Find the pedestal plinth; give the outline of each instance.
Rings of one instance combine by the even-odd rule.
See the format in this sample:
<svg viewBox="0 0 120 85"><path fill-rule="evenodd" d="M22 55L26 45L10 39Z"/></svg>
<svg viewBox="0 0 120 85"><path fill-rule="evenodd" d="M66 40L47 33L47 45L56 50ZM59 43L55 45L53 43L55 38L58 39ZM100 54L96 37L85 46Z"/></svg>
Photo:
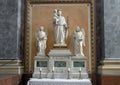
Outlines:
<svg viewBox="0 0 120 85"><path fill-rule="evenodd" d="M86 60L87 60L85 56L79 55L77 56L73 56L71 57L72 69L72 78L79 78L80 72L81 70L81 79L85 79L88 78L88 74L86 70Z"/></svg>
<svg viewBox="0 0 120 85"><path fill-rule="evenodd" d="M53 48L67 48L67 44L54 44Z"/></svg>
<svg viewBox="0 0 120 85"><path fill-rule="evenodd" d="M48 55L49 55L49 70L48 77L51 78L52 78L52 69L54 66L54 78L59 78L66 79L67 77L67 70L69 67L70 69L72 65L71 64L71 60L70 62L71 58L70 60L72 54L69 49L54 49L50 51Z"/></svg>
<svg viewBox="0 0 120 85"><path fill-rule="evenodd" d="M37 55L36 57L35 55L34 65L34 69L33 78L39 78L40 76L40 69L42 69L41 72L41 78L47 78L48 68L48 62L49 58L45 55Z"/></svg>

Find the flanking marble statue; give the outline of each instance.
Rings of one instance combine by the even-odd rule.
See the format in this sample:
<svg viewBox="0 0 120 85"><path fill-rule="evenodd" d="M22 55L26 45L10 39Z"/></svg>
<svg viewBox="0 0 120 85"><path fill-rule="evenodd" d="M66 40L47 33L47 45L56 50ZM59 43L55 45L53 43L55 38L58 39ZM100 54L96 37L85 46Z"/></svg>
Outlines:
<svg viewBox="0 0 120 85"><path fill-rule="evenodd" d="M46 43L47 39L47 35L45 31L44 32L44 27L42 25L39 30L36 34L36 38L37 42L38 51L37 55L45 55Z"/></svg>
<svg viewBox="0 0 120 85"><path fill-rule="evenodd" d="M67 23L64 16L62 16L62 10L60 9L55 9L54 12L53 23L54 29L55 43L56 46L65 46L66 44L65 40L67 39L68 34L68 30Z"/></svg>
<svg viewBox="0 0 120 85"><path fill-rule="evenodd" d="M75 54L76 56L80 55L84 56L83 50L83 46L85 46L85 33L83 28L81 29L78 25L77 28L74 30L73 35L74 49Z"/></svg>

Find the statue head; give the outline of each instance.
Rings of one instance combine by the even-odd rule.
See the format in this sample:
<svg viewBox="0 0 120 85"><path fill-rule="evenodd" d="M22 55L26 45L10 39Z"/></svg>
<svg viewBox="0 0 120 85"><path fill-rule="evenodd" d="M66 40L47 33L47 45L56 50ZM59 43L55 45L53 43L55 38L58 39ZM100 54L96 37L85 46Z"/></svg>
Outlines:
<svg viewBox="0 0 120 85"><path fill-rule="evenodd" d="M79 26L78 27L77 25L76 32L82 31L81 30Z"/></svg>
<svg viewBox="0 0 120 85"><path fill-rule="evenodd" d="M62 10L60 9L58 9L58 16L61 16L62 14Z"/></svg>
<svg viewBox="0 0 120 85"><path fill-rule="evenodd" d="M56 9L54 9L54 13L57 13L58 10Z"/></svg>
<svg viewBox="0 0 120 85"><path fill-rule="evenodd" d="M44 29L44 27L42 25L40 28L40 31L43 31Z"/></svg>

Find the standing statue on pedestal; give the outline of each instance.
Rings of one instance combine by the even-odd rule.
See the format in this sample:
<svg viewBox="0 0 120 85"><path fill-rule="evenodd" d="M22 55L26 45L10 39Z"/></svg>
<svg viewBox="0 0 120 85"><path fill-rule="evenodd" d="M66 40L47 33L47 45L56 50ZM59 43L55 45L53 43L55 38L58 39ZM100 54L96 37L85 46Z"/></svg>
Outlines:
<svg viewBox="0 0 120 85"><path fill-rule="evenodd" d="M57 13L58 15L57 10L58 9L54 9L54 12L53 21L54 33L55 43L57 43L57 36L56 38L57 35L56 30L57 32L57 27L58 17Z"/></svg>
<svg viewBox="0 0 120 85"><path fill-rule="evenodd" d="M36 34L37 43L38 49L38 54L36 55L45 55L45 51L46 47L47 36L44 30L44 27L42 25L39 30Z"/></svg>
<svg viewBox="0 0 120 85"><path fill-rule="evenodd" d="M66 21L64 16L62 16L62 10L60 9L55 9L54 11L54 15L53 20L54 18L53 23L54 28L55 40L55 45L58 46L65 46L66 45L65 40L67 39L68 33L68 29Z"/></svg>
<svg viewBox="0 0 120 85"><path fill-rule="evenodd" d="M85 47L85 34L84 29L80 29L80 27L78 25L73 34L73 38L74 42L73 40L74 44L74 51L76 56L82 55L83 56L84 56L83 49L83 44Z"/></svg>

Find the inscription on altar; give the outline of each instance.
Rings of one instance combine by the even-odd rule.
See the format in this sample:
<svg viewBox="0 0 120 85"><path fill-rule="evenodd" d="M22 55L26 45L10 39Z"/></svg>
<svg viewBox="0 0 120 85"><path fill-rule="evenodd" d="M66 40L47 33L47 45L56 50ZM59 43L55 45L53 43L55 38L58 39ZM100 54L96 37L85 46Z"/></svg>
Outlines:
<svg viewBox="0 0 120 85"><path fill-rule="evenodd" d="M55 67L66 67L66 61L55 61L54 64Z"/></svg>
<svg viewBox="0 0 120 85"><path fill-rule="evenodd" d="M48 66L48 62L46 61L37 61L36 66L37 67L47 67Z"/></svg>
<svg viewBox="0 0 120 85"><path fill-rule="evenodd" d="M73 64L74 67L85 67L85 62L83 61L74 61Z"/></svg>

